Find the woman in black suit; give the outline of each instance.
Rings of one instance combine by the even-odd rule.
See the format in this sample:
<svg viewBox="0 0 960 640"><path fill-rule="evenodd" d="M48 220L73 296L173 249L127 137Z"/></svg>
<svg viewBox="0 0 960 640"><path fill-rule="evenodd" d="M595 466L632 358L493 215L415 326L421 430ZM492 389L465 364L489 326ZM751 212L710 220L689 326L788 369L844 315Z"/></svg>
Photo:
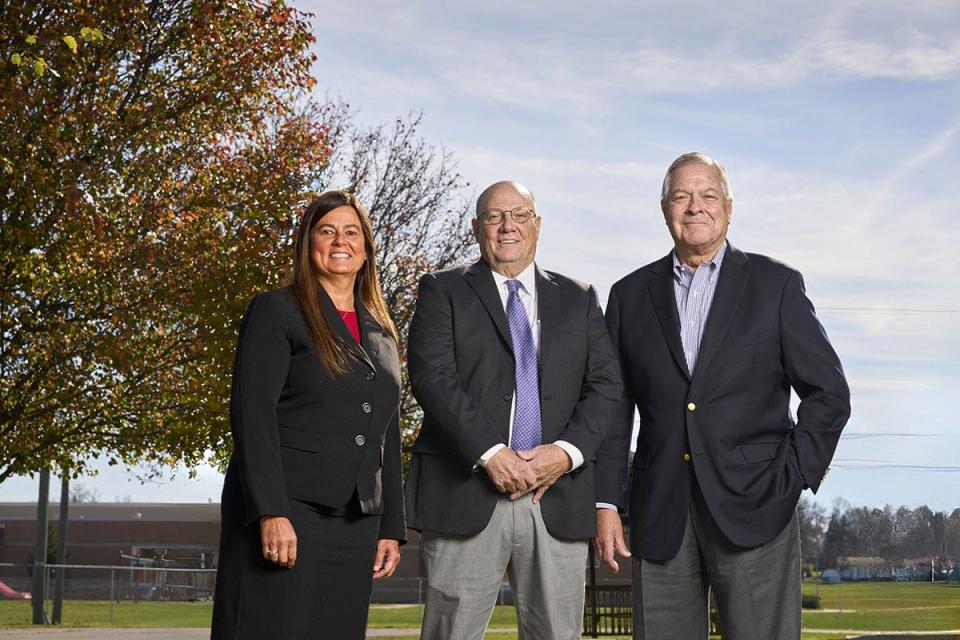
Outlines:
<svg viewBox="0 0 960 640"><path fill-rule="evenodd" d="M248 307L240 328L231 395L231 428L235 446L224 481L220 551L212 630L213 639L278 639L327 638L344 640L364 638L372 579L390 576L397 566L405 533L400 467L399 404L400 374L396 334L378 282L369 216L352 194L334 190L316 197L303 215L295 241L292 285L255 296Z"/></svg>

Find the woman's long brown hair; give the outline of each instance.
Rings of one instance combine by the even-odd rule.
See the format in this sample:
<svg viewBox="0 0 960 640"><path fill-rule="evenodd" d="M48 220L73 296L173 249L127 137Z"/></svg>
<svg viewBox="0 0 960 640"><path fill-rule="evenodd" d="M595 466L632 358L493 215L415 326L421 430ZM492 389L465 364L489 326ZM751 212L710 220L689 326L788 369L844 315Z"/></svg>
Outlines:
<svg viewBox="0 0 960 640"><path fill-rule="evenodd" d="M340 341L324 314L321 301L321 284L312 264L310 256L310 241L312 228L329 212L341 206L348 206L356 212L363 234L366 259L356 277L354 292L365 308L398 344L398 336L382 293L377 273L372 227L369 215L353 195L344 191L327 191L316 197L305 210L298 227L294 250L293 281L293 292L310 331L319 356L330 372L345 373L347 369L347 360L341 348Z"/></svg>

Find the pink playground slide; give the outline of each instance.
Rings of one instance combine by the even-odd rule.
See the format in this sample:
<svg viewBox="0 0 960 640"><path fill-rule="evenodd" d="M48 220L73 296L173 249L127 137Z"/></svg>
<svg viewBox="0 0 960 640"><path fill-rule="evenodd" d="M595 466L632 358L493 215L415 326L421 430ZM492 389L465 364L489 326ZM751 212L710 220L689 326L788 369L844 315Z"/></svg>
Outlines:
<svg viewBox="0 0 960 640"><path fill-rule="evenodd" d="M17 591L11 588L4 582L0 581L0 596L8 599L21 600L27 600L31 599L31 594Z"/></svg>

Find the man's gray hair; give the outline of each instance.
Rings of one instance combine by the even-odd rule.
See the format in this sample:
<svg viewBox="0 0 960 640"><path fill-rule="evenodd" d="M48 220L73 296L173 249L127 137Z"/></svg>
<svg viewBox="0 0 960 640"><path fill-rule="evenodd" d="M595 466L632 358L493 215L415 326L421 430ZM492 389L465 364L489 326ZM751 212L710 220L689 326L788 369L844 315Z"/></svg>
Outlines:
<svg viewBox="0 0 960 640"><path fill-rule="evenodd" d="M731 200L733 197L732 189L725 169L721 163L703 153L694 151L683 154L674 160L668 168L662 185L661 198L663 201L667 198L672 187L671 182L673 173L680 167L693 164L698 164L713 167L717 170L721 180L721 185L724 196L727 200Z"/></svg>

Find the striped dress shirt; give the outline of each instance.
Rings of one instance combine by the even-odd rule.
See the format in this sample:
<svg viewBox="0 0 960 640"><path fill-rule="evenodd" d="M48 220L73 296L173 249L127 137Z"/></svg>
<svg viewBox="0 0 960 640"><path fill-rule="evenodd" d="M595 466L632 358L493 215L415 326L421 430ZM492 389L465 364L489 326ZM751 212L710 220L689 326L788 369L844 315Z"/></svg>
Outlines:
<svg viewBox="0 0 960 640"><path fill-rule="evenodd" d="M694 270L685 264L681 263L675 249L673 253L674 279L674 289L680 325L682 345L689 374L693 375L697 361L700 344L709 314L727 244L726 239L714 256Z"/></svg>

